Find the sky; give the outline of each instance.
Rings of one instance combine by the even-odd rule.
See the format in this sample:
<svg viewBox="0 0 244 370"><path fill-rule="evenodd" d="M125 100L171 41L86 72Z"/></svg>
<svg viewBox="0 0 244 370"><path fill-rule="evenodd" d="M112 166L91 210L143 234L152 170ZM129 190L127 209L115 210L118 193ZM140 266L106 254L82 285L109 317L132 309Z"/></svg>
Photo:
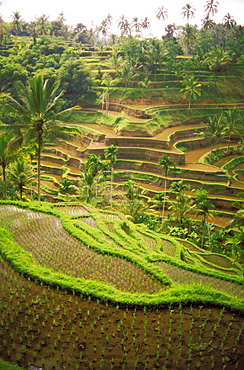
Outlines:
<svg viewBox="0 0 244 370"><path fill-rule="evenodd" d="M131 23L132 18L137 17L141 19L148 17L151 23L151 27L144 36L153 36L160 37L165 33L164 28L169 24L184 25L186 22L182 15L182 7L189 3L196 9L194 18L188 21L191 24L196 24L200 27L202 22L201 21L204 17L204 5L206 5L207 0L149 0L145 1L141 0L124 0L120 1L110 0L41 0L37 1L33 0L0 0L0 13L5 22L12 22L11 14L15 11L20 12L22 19L27 22L36 20L34 19L44 14L49 16L49 21L56 20L60 12L63 12L67 25L75 27L77 23L82 23L89 29L92 27L101 25L101 23L110 13L113 18L111 29L113 33L119 34L118 21L123 14ZM217 23L221 23L225 15L229 12L238 24L244 25L244 0L218 0L218 13L211 17ZM168 11L168 17L165 21L157 20L156 15L158 8L164 6Z"/></svg>

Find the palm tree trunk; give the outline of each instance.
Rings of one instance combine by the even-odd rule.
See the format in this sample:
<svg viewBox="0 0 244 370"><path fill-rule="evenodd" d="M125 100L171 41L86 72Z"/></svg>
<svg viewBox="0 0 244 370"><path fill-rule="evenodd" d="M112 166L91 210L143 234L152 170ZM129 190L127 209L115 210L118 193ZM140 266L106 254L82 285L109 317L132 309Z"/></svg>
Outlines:
<svg viewBox="0 0 244 370"><path fill-rule="evenodd" d="M40 164L41 158L41 148L42 138L42 134L40 130L38 132L38 141L37 158L37 166L38 182L38 201L40 201L40 191L41 173L41 168Z"/></svg>
<svg viewBox="0 0 244 370"><path fill-rule="evenodd" d="M112 210L112 204L113 200L112 202L113 190L113 165L111 165L111 174L110 189L110 206Z"/></svg>
<svg viewBox="0 0 244 370"><path fill-rule="evenodd" d="M6 180L6 165L4 164L2 164L3 181L3 199L5 200L7 199L7 195Z"/></svg>
<svg viewBox="0 0 244 370"><path fill-rule="evenodd" d="M20 197L21 202L22 201L23 191L23 187L21 184L19 187Z"/></svg>
<svg viewBox="0 0 244 370"><path fill-rule="evenodd" d="M162 218L161 223L163 226L164 216L165 210L166 196L166 190L167 186L166 188L167 182L167 178L165 178L164 194L164 198L162 212Z"/></svg>

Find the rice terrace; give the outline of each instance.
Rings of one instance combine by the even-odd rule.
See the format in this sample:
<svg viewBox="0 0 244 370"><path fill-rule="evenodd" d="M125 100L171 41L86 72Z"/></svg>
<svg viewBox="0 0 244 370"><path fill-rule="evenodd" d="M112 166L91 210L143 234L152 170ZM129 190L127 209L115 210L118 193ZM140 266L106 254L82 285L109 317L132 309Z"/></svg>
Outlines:
<svg viewBox="0 0 244 370"><path fill-rule="evenodd" d="M109 34L110 19L106 18L101 26L89 31L82 23L69 30L61 16L54 22L43 16L28 24L15 12L12 22L7 23L0 17L0 246L0 370L149 369L224 369L244 369L244 291L243 287L244 239L244 125L244 27L227 17L222 23L209 25L211 7L216 2L206 1L205 23L200 29L188 23L184 26L168 25L162 38L143 38L143 21L136 29L135 22L120 27L120 36ZM188 22L193 9L187 3L183 10Z"/></svg>

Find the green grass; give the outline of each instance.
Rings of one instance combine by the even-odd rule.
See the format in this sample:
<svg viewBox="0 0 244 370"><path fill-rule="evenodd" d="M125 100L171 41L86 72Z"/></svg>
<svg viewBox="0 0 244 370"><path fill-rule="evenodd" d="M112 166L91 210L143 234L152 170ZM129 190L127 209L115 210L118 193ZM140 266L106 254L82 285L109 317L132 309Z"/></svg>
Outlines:
<svg viewBox="0 0 244 370"><path fill-rule="evenodd" d="M18 365L11 364L7 362L2 360L1 358L0 361L0 370L26 370L24 369L23 368L18 366Z"/></svg>
<svg viewBox="0 0 244 370"><path fill-rule="evenodd" d="M231 290L240 290L239 284L243 284L243 276L228 274L232 271L238 274L238 268L234 266L225 273L223 269L217 268L209 263L202 264L197 254L190 253L195 262L194 266L188 264L182 260L182 256L187 253L179 241L165 235L160 236L168 243L172 243L175 250L175 256L171 257L165 253L160 246L159 239L160 235L141 227L137 228L137 226L124 219L117 213L118 219L108 219L97 210L89 207L86 215L81 217L92 218L96 224L95 228L79 220L78 214L75 218L59 211L59 207L46 203L37 203L5 202L1 201L2 205L14 205L35 212L44 212L58 218L61 222L64 229L74 238L81 241L94 250L94 253L101 253L116 258L120 257L138 266L149 273L168 287L164 292L151 294L145 293L136 293L123 292L111 286L98 281L87 280L82 278L74 278L65 274L51 270L34 262L33 255L22 249L13 238L11 231L1 231L0 248L1 253L17 270L43 282L53 285L59 285L63 288L80 292L107 300L117 302L154 305L172 302L194 302L199 301L210 302L244 310L244 300L231 295ZM156 242L156 249L142 239L142 232L148 239L153 238ZM127 222L129 233L124 231L122 225ZM104 243L104 234L112 241ZM186 285L188 278L192 279L192 284ZM227 289L228 293L225 292L225 284ZM46 215L42 215L43 221ZM22 211L21 217L25 216ZM160 265L164 266L161 271ZM199 286L198 281L202 281Z"/></svg>

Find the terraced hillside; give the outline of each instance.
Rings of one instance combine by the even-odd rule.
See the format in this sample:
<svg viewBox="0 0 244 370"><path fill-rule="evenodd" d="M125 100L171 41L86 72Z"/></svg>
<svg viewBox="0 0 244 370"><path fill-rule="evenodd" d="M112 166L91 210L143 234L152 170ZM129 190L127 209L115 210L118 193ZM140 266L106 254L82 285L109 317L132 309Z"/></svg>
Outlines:
<svg viewBox="0 0 244 370"><path fill-rule="evenodd" d="M71 143L63 143L62 147L48 146L42 154L42 193L50 200L60 200L66 198L60 192L62 181L66 178L72 182L75 187L79 187L80 176L84 168L86 161L90 154L97 154L104 158L104 151L110 144L118 147L117 160L115 164L114 182L118 186L129 179L136 181L142 189L146 189L149 197L155 196L163 190L165 177L162 170L158 166L158 161L164 154L176 163L176 170L170 172L167 179L167 189L174 181L182 180L193 189L203 188L207 190L216 211L220 211L224 217L216 218L214 222L225 225L235 210L232 205L234 200L243 201L237 196L243 189L242 163L238 161L230 168L225 166L231 158L225 155L219 163L217 156L212 165L206 164L204 157L213 149L208 141L200 137L198 132L210 118L234 107L243 108L243 73L242 68L235 65L221 73L213 73L205 68L197 72L197 77L201 86L202 92L197 101L192 101L190 110L182 92L182 78L173 73L159 70L155 76L149 75L151 82L147 88L140 87L140 81L136 77L131 81L129 86L124 87L122 83L113 83L110 87L104 85L107 75L113 79L118 71L110 67L114 51L108 47L106 51L101 52L86 45L79 56L97 78L98 90L103 95L103 100L101 104L95 106L81 105L80 111L71 112L63 116L63 120L79 129L83 135L81 140ZM214 148L227 148L230 144L230 137L226 136L220 143L216 144ZM231 147L235 147L239 141L238 136L232 135L231 140ZM184 73L195 74L195 70L190 67ZM233 156L240 157L244 154L240 151ZM74 188L72 194L78 194L78 189ZM140 71L140 79L146 76ZM215 80L214 84L209 82L211 78Z"/></svg>
<svg viewBox="0 0 244 370"><path fill-rule="evenodd" d="M169 173L167 184L168 188L173 181L182 180L193 189L202 188L206 189L215 207L229 218L228 213L235 211L232 205L233 201L240 200L238 193L243 191L244 185L242 178L236 177L235 172L226 170L224 166L228 161L230 157L224 157L221 163L217 162L213 165L204 164L202 159L211 149L206 140L199 138L198 129L202 127L202 123L188 123L171 126L154 135L149 137L133 136L135 132L128 136L121 136L121 132L117 132L114 128L103 123L85 123L88 114L90 120L96 121L97 111L87 109L76 114L81 122L76 122L75 126L80 128L84 135L79 143L66 143L59 149L52 147L46 148L42 160L42 171L57 179L67 170L69 178L78 186L78 181L86 160L90 154L96 154L104 158L104 149L113 144L118 147L114 178L116 183L120 184L129 179L137 181L141 187L147 190L149 197L163 191L164 179L162 171L158 166L158 160L165 154L177 164L175 170ZM58 193L58 186L44 181L47 193L49 187ZM233 168L238 172L243 164L239 163ZM215 146L227 148L227 141Z"/></svg>
<svg viewBox="0 0 244 370"><path fill-rule="evenodd" d="M2 201L0 207L0 252L1 300L0 311L0 356L6 361L18 364L25 368L31 364L45 369L90 368L127 368L139 369L146 364L148 368L165 366L169 368L187 366L192 369L201 366L215 368L224 365L230 369L241 369L243 357L242 349L243 333L243 279L241 266L227 257L202 250L193 244L151 231L142 225L137 226L127 220L123 215L116 212L105 212L80 204L65 204L6 202Z"/></svg>

